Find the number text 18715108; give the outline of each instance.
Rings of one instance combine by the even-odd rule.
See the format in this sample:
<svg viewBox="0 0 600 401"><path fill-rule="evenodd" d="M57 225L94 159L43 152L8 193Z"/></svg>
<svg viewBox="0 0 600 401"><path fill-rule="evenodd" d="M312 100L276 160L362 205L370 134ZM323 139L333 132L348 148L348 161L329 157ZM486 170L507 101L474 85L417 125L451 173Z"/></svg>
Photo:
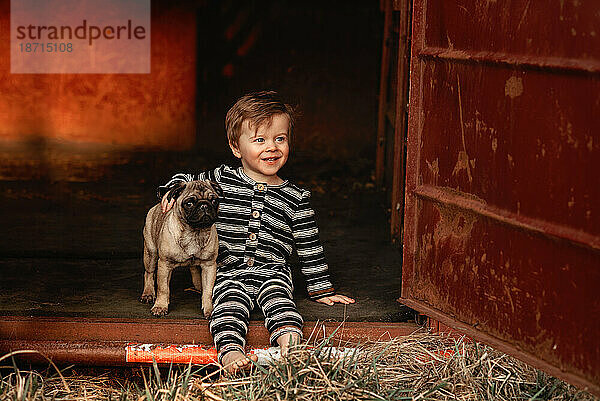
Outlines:
<svg viewBox="0 0 600 401"><path fill-rule="evenodd" d="M42 42L23 42L19 44L19 48L22 53L53 53L51 52L60 53L71 53L73 50L73 44L69 42L48 42L46 43Z"/></svg>

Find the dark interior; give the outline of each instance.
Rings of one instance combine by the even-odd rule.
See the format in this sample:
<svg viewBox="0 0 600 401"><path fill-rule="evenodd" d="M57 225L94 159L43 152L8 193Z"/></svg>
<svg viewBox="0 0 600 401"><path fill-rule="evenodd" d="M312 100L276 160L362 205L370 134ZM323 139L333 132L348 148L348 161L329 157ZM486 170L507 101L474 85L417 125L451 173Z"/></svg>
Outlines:
<svg viewBox="0 0 600 401"><path fill-rule="evenodd" d="M39 139L4 145L0 166L0 223L4 237L0 244L0 315L89 317L152 318L148 306L139 302L142 286L142 228L147 210L156 202L156 187L176 172L198 172L226 163L237 165L227 149L223 125L224 114L237 97L251 90L276 89L298 106L302 114L296 128L297 142L281 175L312 191L312 200L336 290L357 299L356 305L328 307L308 300L302 277L295 268L296 299L304 320L333 320L398 322L412 320L414 313L396 301L401 289L401 251L390 242L389 207L386 194L374 185L376 123L383 17L378 2L303 2L259 1L243 3L209 1L190 9L198 14L197 94L196 113L197 136L194 148L182 151L119 147L109 144L73 143ZM182 268L173 274L169 318L199 318L201 297L193 291L189 272ZM226 41L222 33L232 22L240 19L239 37L255 37L248 51L241 56L237 50L247 41Z"/></svg>

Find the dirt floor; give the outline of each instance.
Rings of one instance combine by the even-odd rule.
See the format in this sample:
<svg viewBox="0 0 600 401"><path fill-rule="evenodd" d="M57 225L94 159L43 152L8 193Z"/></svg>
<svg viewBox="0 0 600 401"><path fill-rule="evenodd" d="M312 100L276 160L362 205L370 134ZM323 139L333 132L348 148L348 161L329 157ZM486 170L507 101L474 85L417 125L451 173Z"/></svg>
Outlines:
<svg viewBox="0 0 600 401"><path fill-rule="evenodd" d="M193 153L114 153L92 160L85 152L69 150L70 162L63 167L68 180L53 182L47 179L0 181L0 221L5 238L0 244L0 315L11 315L150 318L149 307L138 301L142 288L141 233L146 211L156 202L155 187L174 172L185 171L192 172L215 166L217 162ZM356 305L328 307L308 300L301 274L295 269L296 297L300 311L306 320L407 321L413 318L412 312L395 301L400 295L401 279L401 252L389 242L387 215L382 193L376 191L371 180L368 161L358 161L349 167L336 162L319 161L319 167L297 154L284 173L313 192L313 202L333 280L339 292L356 298ZM170 312L167 318L198 318L200 311L200 297L191 288L191 278L186 268L175 271L171 284L172 291ZM89 176L90 172L103 176L97 180ZM54 170L62 168L53 163Z"/></svg>

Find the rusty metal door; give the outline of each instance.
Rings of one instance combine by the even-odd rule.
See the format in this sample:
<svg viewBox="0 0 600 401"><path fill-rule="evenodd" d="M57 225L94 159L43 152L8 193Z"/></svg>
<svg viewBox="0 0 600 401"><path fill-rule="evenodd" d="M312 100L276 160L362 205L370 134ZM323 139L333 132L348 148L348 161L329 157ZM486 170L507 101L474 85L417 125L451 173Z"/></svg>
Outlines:
<svg viewBox="0 0 600 401"><path fill-rule="evenodd" d="M485 341L555 375L600 395L600 3L593 1L540 2L536 1L414 0L413 13L406 193L402 302L475 338Z"/></svg>

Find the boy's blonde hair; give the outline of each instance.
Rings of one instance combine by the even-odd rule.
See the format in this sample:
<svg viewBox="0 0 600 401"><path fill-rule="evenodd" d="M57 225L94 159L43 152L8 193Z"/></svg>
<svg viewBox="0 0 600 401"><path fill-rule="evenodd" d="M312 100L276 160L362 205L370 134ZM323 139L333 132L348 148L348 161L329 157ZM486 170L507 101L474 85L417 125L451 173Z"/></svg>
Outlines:
<svg viewBox="0 0 600 401"><path fill-rule="evenodd" d="M287 115L289 119L289 136L288 140L291 141L292 133L295 121L295 109L290 105L285 103L275 91L261 91L247 94L241 97L229 110L226 115L225 123L228 140L230 144L237 146L242 132L242 125L244 121L248 120L250 128L256 132L263 124L270 125L274 115L281 114Z"/></svg>

